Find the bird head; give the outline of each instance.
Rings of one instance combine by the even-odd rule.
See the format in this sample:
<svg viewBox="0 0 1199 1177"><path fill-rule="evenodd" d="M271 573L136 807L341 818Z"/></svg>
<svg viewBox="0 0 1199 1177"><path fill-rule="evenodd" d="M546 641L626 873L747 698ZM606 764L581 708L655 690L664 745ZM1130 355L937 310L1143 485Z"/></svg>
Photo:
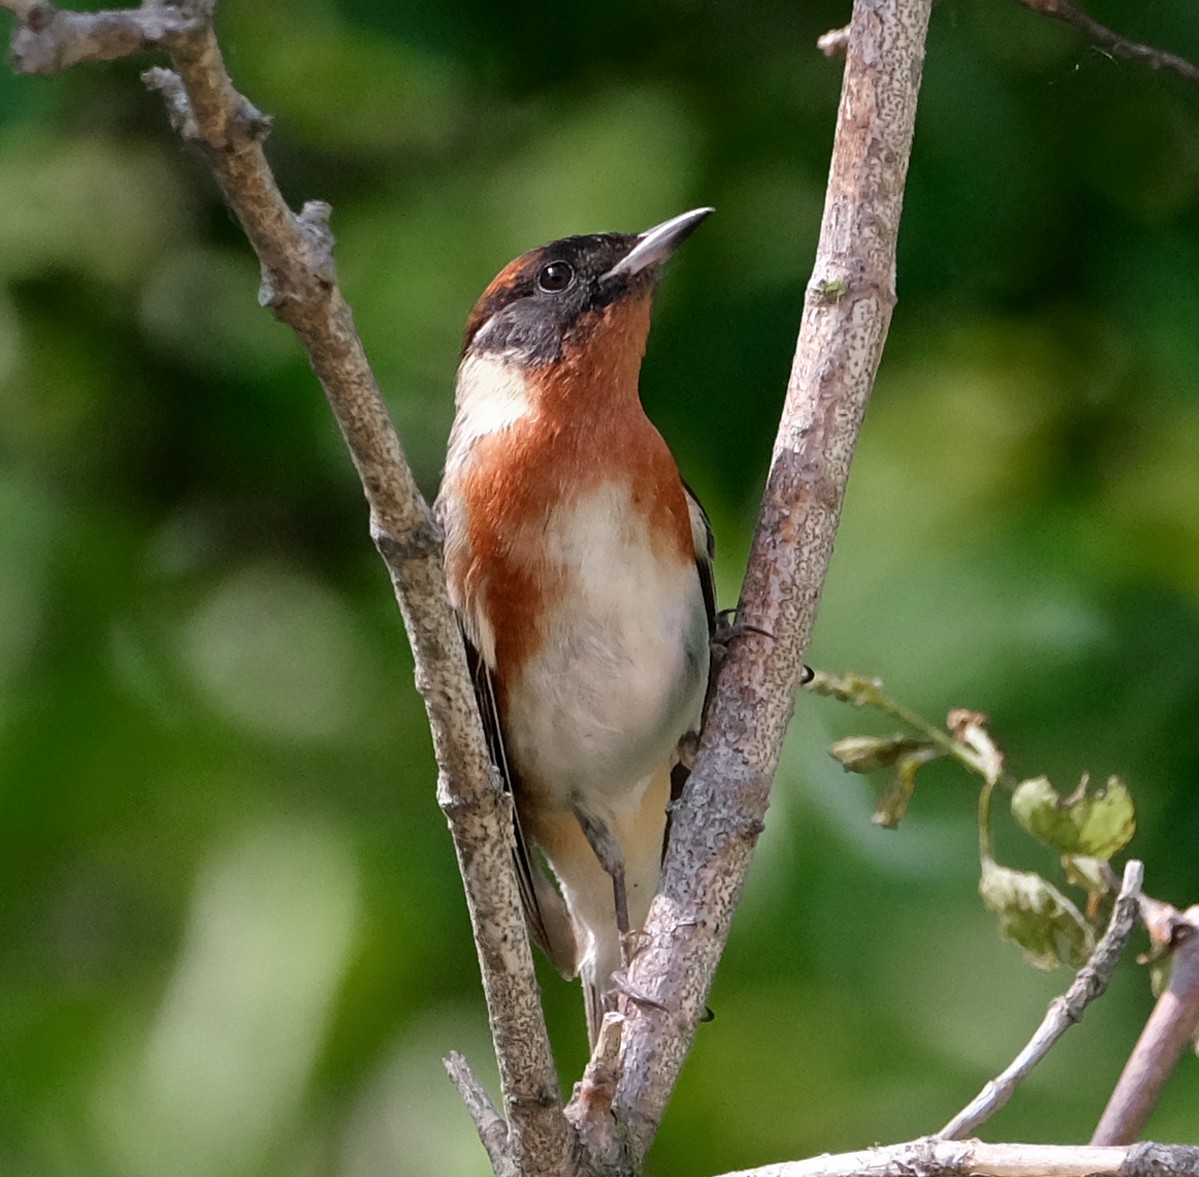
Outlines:
<svg viewBox="0 0 1199 1177"><path fill-rule="evenodd" d="M684 213L639 234L601 234L563 238L525 253L506 266L482 294L468 320L462 354L498 358L532 368L590 354L600 335L610 343L613 336L625 336L623 347L635 346L639 363L648 331L652 296L663 267L676 248L714 210L705 207Z"/></svg>

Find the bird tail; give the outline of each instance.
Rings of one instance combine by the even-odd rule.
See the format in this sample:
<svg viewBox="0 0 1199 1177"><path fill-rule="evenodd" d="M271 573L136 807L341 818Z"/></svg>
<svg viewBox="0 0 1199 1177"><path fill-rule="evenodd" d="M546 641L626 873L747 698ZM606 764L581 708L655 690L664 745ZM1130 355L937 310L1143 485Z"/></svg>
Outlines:
<svg viewBox="0 0 1199 1177"><path fill-rule="evenodd" d="M602 984L596 979L591 968L585 968L582 973L582 981L586 1020L590 1049L594 1049L604 1013L603 990L606 986L606 981Z"/></svg>
<svg viewBox="0 0 1199 1177"><path fill-rule="evenodd" d="M579 972L582 983L590 1048L594 1049L605 1012L613 1008L612 997L615 988L614 975L621 967L621 951L619 937L613 924L609 934L593 938L591 948L579 965Z"/></svg>
<svg viewBox="0 0 1199 1177"><path fill-rule="evenodd" d="M612 988L611 973L605 973L601 976L593 966L589 964L583 966L580 973L582 982L587 1028L590 1048L594 1050L604 1015L607 1009L605 999Z"/></svg>

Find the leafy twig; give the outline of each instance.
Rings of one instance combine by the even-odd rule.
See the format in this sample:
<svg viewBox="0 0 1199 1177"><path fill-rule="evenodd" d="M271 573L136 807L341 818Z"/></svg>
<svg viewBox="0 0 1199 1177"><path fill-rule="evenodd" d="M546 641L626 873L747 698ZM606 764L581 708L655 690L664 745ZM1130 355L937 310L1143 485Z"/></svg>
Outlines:
<svg viewBox="0 0 1199 1177"><path fill-rule="evenodd" d="M901 722L918 734L920 738L942 755L955 760L969 771L986 779L990 768L987 755L956 732L953 736L943 728L928 721L886 692L880 679L852 673L838 676L817 669L803 688L809 692L848 703L856 707L867 706ZM1012 783L1001 771L994 778L999 783ZM975 713L953 712L951 719L971 715ZM869 771L855 766L853 771Z"/></svg>
<svg viewBox="0 0 1199 1177"><path fill-rule="evenodd" d="M1102 993L1139 913L1156 944L1172 954L1170 980L1145 1027L1096 1130L1092 1144L1130 1143L1140 1133L1187 1044L1195 1039L1199 1023L1199 905L1184 913L1140 893L1141 863L1128 862L1108 928L1097 945L1091 924L1099 898L1116 889L1109 859L1126 845L1135 831L1135 813L1125 784L1113 776L1099 792L1089 795L1087 775L1069 796L1061 796L1043 776L1023 781L1013 788L1012 814L1027 831L1061 855L1068 880L1086 887L1090 896L1090 921L1055 886L1038 874L997 865L992 855L991 804L996 786L1013 784L1003 771L1003 757L979 714L961 710L950 712L947 735L885 694L879 681L854 674L837 678L817 671L807 689L859 706L870 706L907 724L917 736L853 736L837 742L830 751L849 770L866 773L893 764L913 764L912 757L939 748L984 779L979 798L980 892L986 906L999 917L1000 934L1020 945L1031 964L1050 968L1065 960L1083 965L1068 992L1054 1002L1035 1035L1013 1063L942 1130L941 1137L957 1137L971 1131L1006 1103L1016 1088L1089 1003Z"/></svg>

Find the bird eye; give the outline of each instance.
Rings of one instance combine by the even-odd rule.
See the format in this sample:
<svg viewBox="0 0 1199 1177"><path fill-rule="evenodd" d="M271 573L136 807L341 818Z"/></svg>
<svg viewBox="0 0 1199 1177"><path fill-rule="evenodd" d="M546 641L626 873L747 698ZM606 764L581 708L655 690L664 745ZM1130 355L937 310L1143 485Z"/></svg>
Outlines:
<svg viewBox="0 0 1199 1177"><path fill-rule="evenodd" d="M571 265L561 261L556 261L548 264L541 269L537 278L538 287L543 291L549 293L556 293L567 289L573 282L575 275Z"/></svg>

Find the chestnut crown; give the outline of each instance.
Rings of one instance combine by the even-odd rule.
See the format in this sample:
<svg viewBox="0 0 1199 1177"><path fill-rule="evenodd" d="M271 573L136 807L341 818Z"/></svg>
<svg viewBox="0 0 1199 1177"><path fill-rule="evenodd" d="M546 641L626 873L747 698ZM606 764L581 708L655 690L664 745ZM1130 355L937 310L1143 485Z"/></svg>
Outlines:
<svg viewBox="0 0 1199 1177"><path fill-rule="evenodd" d="M714 210L703 208L684 213L639 234L601 234L563 238L525 253L506 266L482 294L468 319L462 354L505 354L533 366L560 360L564 345L604 308L631 296L652 292L664 264L678 246Z"/></svg>

